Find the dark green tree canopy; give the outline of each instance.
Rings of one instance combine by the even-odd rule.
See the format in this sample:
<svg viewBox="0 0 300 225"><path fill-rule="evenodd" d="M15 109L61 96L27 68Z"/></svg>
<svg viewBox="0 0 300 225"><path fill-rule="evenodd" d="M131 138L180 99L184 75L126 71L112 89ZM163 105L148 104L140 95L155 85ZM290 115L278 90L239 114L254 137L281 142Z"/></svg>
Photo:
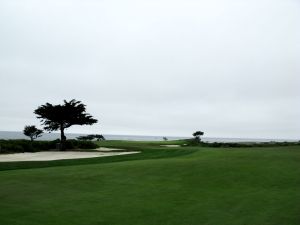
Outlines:
<svg viewBox="0 0 300 225"><path fill-rule="evenodd" d="M61 129L65 129L70 127L73 125L91 125L98 122L92 116L86 113L86 106L79 101L74 99L68 102L65 99L63 105L54 105L47 103L37 108L34 112L41 121L44 126L44 130L53 131Z"/></svg>
<svg viewBox="0 0 300 225"><path fill-rule="evenodd" d="M201 142L201 140L200 136L204 135L204 132L200 131L197 131L193 133L193 137L194 136L196 141L199 142Z"/></svg>
<svg viewBox="0 0 300 225"><path fill-rule="evenodd" d="M28 125L26 126L25 126L23 131L24 135L28 136L28 138L29 136L32 142L34 139L38 139L37 138L42 136L43 131L39 129L38 129L33 125Z"/></svg>
<svg viewBox="0 0 300 225"><path fill-rule="evenodd" d="M95 139L98 141L102 140L106 140L105 139L103 135L95 134L90 134L92 135L81 136L77 137L78 140L91 141Z"/></svg>
<svg viewBox="0 0 300 225"><path fill-rule="evenodd" d="M37 116L37 118L41 120L42 125L44 125L44 129L51 132L51 131L60 130L61 138L60 149L64 151L64 145L66 138L64 131L65 129L70 127L73 125L91 125L97 122L91 115L86 113L86 109L85 105L80 102L74 99L69 102L65 100L63 105L54 105L47 103L37 108L34 112Z"/></svg>
<svg viewBox="0 0 300 225"><path fill-rule="evenodd" d="M203 133L205 132L199 131L195 131L197 132L193 133L193 136L196 137L198 136L199 137L205 134Z"/></svg>

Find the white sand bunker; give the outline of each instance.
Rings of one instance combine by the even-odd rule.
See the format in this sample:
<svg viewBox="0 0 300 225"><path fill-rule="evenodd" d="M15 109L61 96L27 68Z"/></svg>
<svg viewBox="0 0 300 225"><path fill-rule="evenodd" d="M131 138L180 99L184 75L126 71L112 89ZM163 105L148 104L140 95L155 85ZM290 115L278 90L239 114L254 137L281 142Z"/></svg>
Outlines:
<svg viewBox="0 0 300 225"><path fill-rule="evenodd" d="M175 147L181 147L181 145L159 145L162 147L172 147L170 148Z"/></svg>
<svg viewBox="0 0 300 225"><path fill-rule="evenodd" d="M111 148L104 147L100 147L94 150L97 150L95 151L106 152L121 151L127 151L123 149Z"/></svg>
<svg viewBox="0 0 300 225"><path fill-rule="evenodd" d="M135 151L127 152L89 152L67 151L46 151L44 152L28 153L24 153L6 154L0 155L0 162L4 162L23 161L49 161L53 160L70 159L90 158L99 157L113 156L140 153Z"/></svg>

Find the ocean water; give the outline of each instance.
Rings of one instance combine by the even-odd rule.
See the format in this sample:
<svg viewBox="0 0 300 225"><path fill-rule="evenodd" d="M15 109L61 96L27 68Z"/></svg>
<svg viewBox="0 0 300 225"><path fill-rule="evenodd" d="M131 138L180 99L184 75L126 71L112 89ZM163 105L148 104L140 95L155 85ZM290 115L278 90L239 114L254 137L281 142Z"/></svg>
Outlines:
<svg viewBox="0 0 300 225"><path fill-rule="evenodd" d="M279 142L288 141L297 141L299 140L283 139L262 139L240 138L223 138L205 137L200 138L205 142L266 142L275 141ZM125 135L119 135L103 134L106 140L122 140L145 141L161 141L163 140L163 136L159 136ZM0 139L30 139L21 132L9 131L0 131ZM43 136L38 139L39 140L53 140L61 138L59 133L44 133ZM88 134L69 133L64 134L66 135L67 139L76 139L77 137L86 135ZM192 138L192 136L188 137L184 137L166 136L168 140L172 140L185 139Z"/></svg>

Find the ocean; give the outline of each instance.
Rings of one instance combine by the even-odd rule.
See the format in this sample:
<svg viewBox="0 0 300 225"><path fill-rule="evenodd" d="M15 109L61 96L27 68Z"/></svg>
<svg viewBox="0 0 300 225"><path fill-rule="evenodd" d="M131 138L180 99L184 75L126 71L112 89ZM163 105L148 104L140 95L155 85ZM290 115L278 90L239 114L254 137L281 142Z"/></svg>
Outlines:
<svg viewBox="0 0 300 225"><path fill-rule="evenodd" d="M131 135L121 135L103 134L106 140L122 140L145 141L162 141L163 137L167 137L169 141L170 140L187 139L192 138L192 136L188 137L164 136L153 136ZM283 139L264 139L242 138L229 138L209 137L201 137L202 141L207 142L262 142L268 142L275 141L279 142L288 141L297 141L299 140ZM29 138L25 136L22 132L12 131L0 131L0 139L28 139L29 141ZM44 133L42 137L41 137L36 140L53 140L61 138L59 133ZM65 134L68 140L69 139L76 139L77 137L86 135L88 134L71 133L67 133Z"/></svg>

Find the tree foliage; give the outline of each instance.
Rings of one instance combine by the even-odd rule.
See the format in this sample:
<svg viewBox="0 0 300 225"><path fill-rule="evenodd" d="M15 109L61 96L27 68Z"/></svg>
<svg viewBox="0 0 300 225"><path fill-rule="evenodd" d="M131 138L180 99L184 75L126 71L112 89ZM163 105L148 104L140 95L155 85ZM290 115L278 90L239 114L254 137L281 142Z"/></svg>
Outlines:
<svg viewBox="0 0 300 225"><path fill-rule="evenodd" d="M200 136L201 137L203 134L204 136L204 132L200 131L197 131L193 133L193 136L196 138L194 139L200 142L201 140Z"/></svg>
<svg viewBox="0 0 300 225"><path fill-rule="evenodd" d="M40 118L43 125L44 125L44 129L49 131L53 131L58 130L62 128L65 129L70 127L73 125L92 125L98 121L84 111L86 111L85 105L80 102L74 99L68 102L65 99L63 105L54 105L47 103L37 108L34 112L39 120Z"/></svg>
<svg viewBox="0 0 300 225"><path fill-rule="evenodd" d="M25 126L23 131L24 135L28 136L28 138L29 136L32 142L33 140L38 138L42 136L43 131L39 129L38 129L33 125L29 125Z"/></svg>
<svg viewBox="0 0 300 225"><path fill-rule="evenodd" d="M63 144L66 139L64 134L64 130L74 125L91 125L98 122L90 114L86 113L86 106L79 101L74 100L68 101L64 100L64 104L60 105L54 105L47 103L38 107L34 112L37 116L37 118L41 120L41 122L44 127L44 129L50 132L53 131L60 130L61 134L61 149L63 149Z"/></svg>
<svg viewBox="0 0 300 225"><path fill-rule="evenodd" d="M101 140L105 140L104 136L103 135L95 134L90 134L92 135L80 136L76 138L79 140L83 140L90 141L95 140L99 141Z"/></svg>

